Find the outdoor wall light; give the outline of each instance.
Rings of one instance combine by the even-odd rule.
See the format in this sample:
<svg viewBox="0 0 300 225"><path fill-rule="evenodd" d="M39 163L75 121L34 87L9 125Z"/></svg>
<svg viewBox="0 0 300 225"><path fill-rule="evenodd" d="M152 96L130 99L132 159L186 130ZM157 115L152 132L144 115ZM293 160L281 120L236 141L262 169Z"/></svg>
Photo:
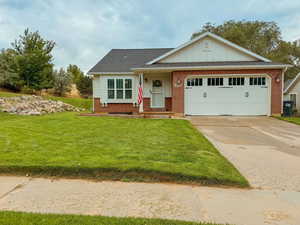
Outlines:
<svg viewBox="0 0 300 225"><path fill-rule="evenodd" d="M182 84L182 80L181 79L177 79L176 83L178 86Z"/></svg>
<svg viewBox="0 0 300 225"><path fill-rule="evenodd" d="M148 78L146 78L144 79L146 83L148 82Z"/></svg>
<svg viewBox="0 0 300 225"><path fill-rule="evenodd" d="M275 80L277 82L275 83L280 83L281 79L278 75Z"/></svg>

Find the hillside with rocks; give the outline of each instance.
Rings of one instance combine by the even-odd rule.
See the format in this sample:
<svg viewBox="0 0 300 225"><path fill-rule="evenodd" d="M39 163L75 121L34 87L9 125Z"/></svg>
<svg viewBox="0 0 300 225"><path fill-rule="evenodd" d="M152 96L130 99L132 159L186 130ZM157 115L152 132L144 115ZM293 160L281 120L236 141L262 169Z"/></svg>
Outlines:
<svg viewBox="0 0 300 225"><path fill-rule="evenodd" d="M60 101L47 100L39 96L29 95L27 96L23 95L25 96L11 97L6 97L0 98L0 111L5 112L12 114L23 115L41 115L60 112L78 112L83 111L83 109L75 107L69 104L64 103Z"/></svg>

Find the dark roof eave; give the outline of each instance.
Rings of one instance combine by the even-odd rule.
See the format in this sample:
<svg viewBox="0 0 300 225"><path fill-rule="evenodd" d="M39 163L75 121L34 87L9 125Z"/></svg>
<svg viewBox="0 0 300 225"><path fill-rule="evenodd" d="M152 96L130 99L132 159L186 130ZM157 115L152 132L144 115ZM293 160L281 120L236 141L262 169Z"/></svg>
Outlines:
<svg viewBox="0 0 300 225"><path fill-rule="evenodd" d="M131 70L135 72L150 71L169 71L188 70L208 70L215 69L213 70L232 69L279 69L283 69L289 67L293 67L290 65L283 64L281 65L229 65L223 66L225 65L219 66L215 65L209 66L179 66L157 67L148 67L132 68Z"/></svg>

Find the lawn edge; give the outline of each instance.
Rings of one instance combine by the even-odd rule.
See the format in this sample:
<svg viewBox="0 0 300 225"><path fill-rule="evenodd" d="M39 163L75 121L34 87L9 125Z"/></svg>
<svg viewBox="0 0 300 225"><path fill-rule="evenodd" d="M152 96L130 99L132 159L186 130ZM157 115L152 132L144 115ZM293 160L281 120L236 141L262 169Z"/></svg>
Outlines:
<svg viewBox="0 0 300 225"><path fill-rule="evenodd" d="M119 224L121 224L127 220L136 220L152 222L156 224L162 223L166 225L169 224L191 225L230 225L228 224L223 224L208 222L204 222L188 221L172 219L153 218L137 217L122 217L110 216L94 215L72 214L67 214L45 213L29 212L15 211L8 211L4 210L6 211L0 211L0 215L6 214L8 215L10 214L15 217L15 216L20 217L23 219L26 217L34 216L41 217L45 216L46 217L58 217L65 218L63 217L80 218L80 217L87 218L95 218L99 219L99 221L107 219L112 220L116 220L113 222L117 222L118 219L121 223Z"/></svg>
<svg viewBox="0 0 300 225"><path fill-rule="evenodd" d="M245 183L245 187L251 188L251 186L249 182L246 178L235 166L231 161L226 158L212 142L200 131L199 131L197 127L194 126L191 122L190 120L189 123L189 124L193 130L194 129L198 134L198 135L205 139L218 153L221 157L229 163L235 170L244 181Z"/></svg>
<svg viewBox="0 0 300 225"><path fill-rule="evenodd" d="M276 116L272 116L273 118L283 121L294 124L300 126L300 123L292 121L285 119L286 118L290 118L288 117L282 117Z"/></svg>
<svg viewBox="0 0 300 225"><path fill-rule="evenodd" d="M249 183L234 182L229 180L224 180L210 179L206 177L192 176L182 174L140 169L131 169L123 171L116 168L93 168L59 167L46 167L32 166L28 167L10 166L0 166L0 175L9 176L13 175L16 176L39 177L44 178L56 178L79 179L89 180L104 181L116 181L131 182L160 183L165 183L188 184L192 185L225 187L246 188L250 188Z"/></svg>

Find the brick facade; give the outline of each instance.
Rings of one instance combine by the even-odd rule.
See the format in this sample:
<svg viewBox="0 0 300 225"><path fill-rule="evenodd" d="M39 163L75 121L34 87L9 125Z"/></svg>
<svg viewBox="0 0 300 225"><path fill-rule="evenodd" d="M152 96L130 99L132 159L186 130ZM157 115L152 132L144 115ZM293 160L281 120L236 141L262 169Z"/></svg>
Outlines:
<svg viewBox="0 0 300 225"><path fill-rule="evenodd" d="M133 104L129 103L109 103L106 108L102 106L100 98L94 98L94 112L99 113L138 113L139 109L138 107L134 107Z"/></svg>
<svg viewBox="0 0 300 225"><path fill-rule="evenodd" d="M106 107L102 107L100 98L94 98L94 112L99 113L138 113L139 109L138 107L134 107L133 104L129 103L109 103ZM171 97L167 97L166 99L165 97L165 107L163 108L151 108L150 105L150 98L143 98L144 103L143 101L144 110L145 112L158 111L171 111L172 109L172 99Z"/></svg>
<svg viewBox="0 0 300 225"><path fill-rule="evenodd" d="M272 79L271 83L272 87L271 92L271 114L282 114L282 87L283 83L282 70L278 69L254 69L252 70L220 70L198 71L177 71L172 73L171 80L171 89L172 97L165 98L165 108L158 109L150 107L150 98L144 98L144 111L170 111L174 112L178 115L184 116L184 82L187 76L194 75L214 75L239 74L243 74L247 75L254 74L268 74ZM138 113L139 108L130 103L109 103L107 107L103 107L100 102L100 98L94 98L94 111L97 113L101 112L108 113ZM280 82L275 81L279 77Z"/></svg>
<svg viewBox="0 0 300 225"><path fill-rule="evenodd" d="M149 112L154 111L154 112L167 111L171 111L172 109L172 98L170 97L166 97L165 100L165 107L163 108L151 108L151 99L149 98L143 98L144 103L143 104L144 110L145 112Z"/></svg>
<svg viewBox="0 0 300 225"><path fill-rule="evenodd" d="M271 101L271 115L278 114L282 114L282 87L283 83L282 70L278 69L256 69L254 70L220 70L198 71L177 71L172 73L172 111L180 115L184 115L184 82L186 77L192 75L216 75L221 74L219 75L234 74L268 74L272 78ZM276 78L280 78L280 82L276 82Z"/></svg>

